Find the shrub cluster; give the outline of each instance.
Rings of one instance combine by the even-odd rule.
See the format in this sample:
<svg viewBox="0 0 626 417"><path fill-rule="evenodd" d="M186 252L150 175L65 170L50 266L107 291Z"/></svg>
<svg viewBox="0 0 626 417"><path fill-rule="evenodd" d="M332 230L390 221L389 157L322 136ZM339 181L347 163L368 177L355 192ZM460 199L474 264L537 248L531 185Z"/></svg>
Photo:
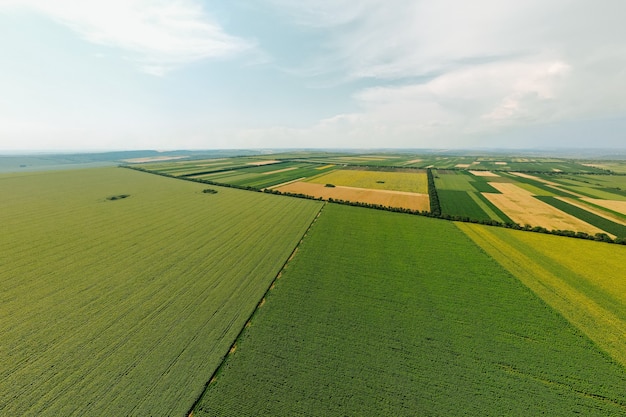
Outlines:
<svg viewBox="0 0 626 417"><path fill-rule="evenodd" d="M112 201L123 199L124 199L130 196L129 194L119 194L121 195L116 195L107 197L106 199Z"/></svg>

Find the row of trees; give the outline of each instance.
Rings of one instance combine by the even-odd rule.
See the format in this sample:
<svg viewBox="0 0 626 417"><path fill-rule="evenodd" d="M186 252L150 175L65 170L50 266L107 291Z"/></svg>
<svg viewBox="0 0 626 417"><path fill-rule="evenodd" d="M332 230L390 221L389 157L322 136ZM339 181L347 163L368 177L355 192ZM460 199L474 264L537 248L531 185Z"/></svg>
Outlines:
<svg viewBox="0 0 626 417"><path fill-rule="evenodd" d="M434 176L431 168L428 168L427 171L428 191L429 195L430 207L430 211L433 215L437 216L441 216L441 208L434 179Z"/></svg>
<svg viewBox="0 0 626 417"><path fill-rule="evenodd" d="M358 202L329 198L328 203L340 204L388 211L429 217L461 222L465 222L532 232L550 234L597 241L626 245L626 238L619 238L613 239L605 233L597 233L593 235L582 232L576 232L568 230L550 230L540 226L522 225L515 223L505 223L494 220L477 219L464 216L442 214L431 169L427 169L429 195L431 211L422 211L362 202ZM266 193L320 201L323 197L315 197L300 193L283 192L273 189L261 189L249 186L242 186L216 182L204 179L184 177L176 177L170 174L160 172L150 171L137 166L121 165L123 167L158 175L211 185Z"/></svg>

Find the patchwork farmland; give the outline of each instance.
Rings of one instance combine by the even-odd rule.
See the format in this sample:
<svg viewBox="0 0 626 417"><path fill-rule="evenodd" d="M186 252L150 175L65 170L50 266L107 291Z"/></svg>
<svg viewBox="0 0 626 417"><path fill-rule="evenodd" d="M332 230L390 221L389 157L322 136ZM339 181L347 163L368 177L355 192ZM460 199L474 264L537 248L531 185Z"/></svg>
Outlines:
<svg viewBox="0 0 626 417"><path fill-rule="evenodd" d="M0 415L76 416L81 415L193 416L224 415L626 415L626 345L622 337L626 332L626 247L603 242L626 243L626 176L604 169L622 165L550 158L486 157L419 154L292 152L279 154L165 160L163 155L125 162L135 169L103 168L48 172L20 172L0 175L0 376ZM388 212L405 204L398 199L376 204L377 211L334 202L363 202L363 195L346 198L347 192L419 197L422 205L406 214ZM333 193L331 202L274 195L295 184ZM534 218L525 218L504 202L521 197ZM566 235L586 240L544 234L567 226ZM556 218L571 221L558 226Z"/></svg>
<svg viewBox="0 0 626 417"><path fill-rule="evenodd" d="M401 209L456 220L506 225L546 232L609 240L626 241L626 176L607 174L607 170L593 164L557 158L442 156L407 154L335 154L294 152L253 157L225 158L203 161L188 161L143 165L140 169L183 178L253 190L272 190L272 192L393 209ZM435 182L429 186L425 174L426 170L432 170Z"/></svg>
<svg viewBox="0 0 626 417"><path fill-rule="evenodd" d="M386 171L374 170L376 171L349 169L351 170L337 169L326 174L315 176L307 181L296 181L276 188L277 191L294 194L302 194L327 200L331 199L410 209L416 211L428 211L430 206L428 194L428 186L425 172L417 172L413 170L408 172Z"/></svg>

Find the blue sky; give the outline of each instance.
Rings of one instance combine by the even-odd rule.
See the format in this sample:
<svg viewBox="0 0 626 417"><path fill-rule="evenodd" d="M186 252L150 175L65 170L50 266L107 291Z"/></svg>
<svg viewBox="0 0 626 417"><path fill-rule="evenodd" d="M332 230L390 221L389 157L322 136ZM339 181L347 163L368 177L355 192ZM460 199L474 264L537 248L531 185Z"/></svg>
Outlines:
<svg viewBox="0 0 626 417"><path fill-rule="evenodd" d="M223 148L347 147L356 148L478 148L626 147L626 24L626 3L621 0L473 0L233 0L110 0L103 2L73 0L0 0L0 150L210 149Z"/></svg>

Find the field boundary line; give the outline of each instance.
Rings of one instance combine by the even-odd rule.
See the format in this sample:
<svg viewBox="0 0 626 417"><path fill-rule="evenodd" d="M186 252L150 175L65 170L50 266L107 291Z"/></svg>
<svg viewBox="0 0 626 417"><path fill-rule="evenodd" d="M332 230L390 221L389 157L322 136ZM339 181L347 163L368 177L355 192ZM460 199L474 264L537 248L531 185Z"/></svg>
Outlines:
<svg viewBox="0 0 626 417"><path fill-rule="evenodd" d="M273 189L299 181L300 181L307 178L306 177L303 177L299 178L282 183L267 187L264 189Z"/></svg>
<svg viewBox="0 0 626 417"><path fill-rule="evenodd" d="M229 355L236 350L237 341L238 342L260 307L262 307L268 294L274 287L275 283L281 276L286 267L296 254L300 246L312 227L321 215L322 211L328 203L324 202L311 222L306 229L298 242L281 267L277 274L272 280L243 326L222 358L215 370L205 384L204 388L201 393L191 406L186 415L189 417L193 417L193 411L204 395L207 389L216 378L226 361Z"/></svg>
<svg viewBox="0 0 626 417"><path fill-rule="evenodd" d="M499 217L478 195L478 192L476 192L468 191L467 193L474 202L492 219L500 222L504 222L504 220Z"/></svg>
<svg viewBox="0 0 626 417"><path fill-rule="evenodd" d="M607 354L618 363L626 368L626 344L622 337L626 332L626 324L623 320L588 296L534 261L511 244L505 241L481 226L455 223L462 231L509 272L548 305L559 313L572 325L593 341L596 346Z"/></svg>

